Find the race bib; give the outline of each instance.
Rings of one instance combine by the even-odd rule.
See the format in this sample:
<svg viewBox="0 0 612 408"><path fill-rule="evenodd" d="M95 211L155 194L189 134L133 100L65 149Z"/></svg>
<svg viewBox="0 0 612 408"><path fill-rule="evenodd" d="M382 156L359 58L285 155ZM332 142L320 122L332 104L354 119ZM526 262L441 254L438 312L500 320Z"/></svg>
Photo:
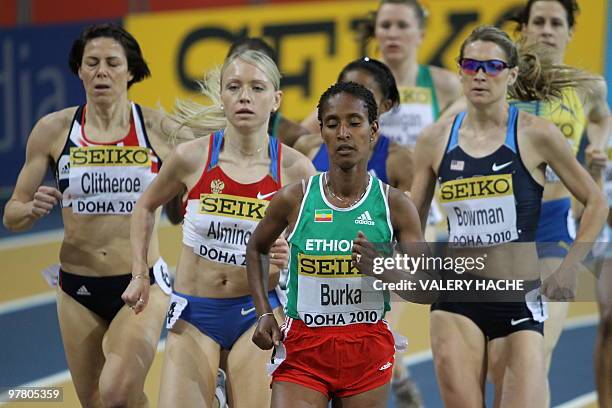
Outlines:
<svg viewBox="0 0 612 408"><path fill-rule="evenodd" d="M198 237L193 249L196 254L211 261L237 266L246 266L246 247L251 236L258 223L264 217L269 201L252 198L221 194L202 194L197 202L188 204L197 214L194 220L195 230ZM197 204L197 208L192 207Z"/></svg>
<svg viewBox="0 0 612 408"><path fill-rule="evenodd" d="M512 241L518 238L516 207L511 174L472 177L444 182L441 186L440 194L441 202L447 213L450 233L449 242L462 246L492 246Z"/></svg>
<svg viewBox="0 0 612 408"><path fill-rule="evenodd" d="M128 215L132 213L137 200L156 175L151 170L153 153L149 148L137 146L87 146L70 148L69 167L69 187L64 193L64 206L71 203L74 213L81 214L101 214ZM65 163L59 173L64 174Z"/></svg>
<svg viewBox="0 0 612 408"><path fill-rule="evenodd" d="M332 326L341 326L358 323L374 323L382 319L384 311L383 307L384 303L383 292L373 290L374 278L362 276L352 264L351 255L316 255L298 254L298 284L300 292L297 302L297 311L302 321L309 327Z"/></svg>
<svg viewBox="0 0 612 408"><path fill-rule="evenodd" d="M172 293L168 310L166 317L166 329L172 329L179 318L181 314L184 309L188 304L188 300L182 297Z"/></svg>
<svg viewBox="0 0 612 408"><path fill-rule="evenodd" d="M395 142L408 147L413 148L422 129L434 122L434 115L432 107L432 100L431 89L418 87L403 87L399 89L401 102L398 107L385 113L380 116L380 123L381 133L388 137Z"/></svg>

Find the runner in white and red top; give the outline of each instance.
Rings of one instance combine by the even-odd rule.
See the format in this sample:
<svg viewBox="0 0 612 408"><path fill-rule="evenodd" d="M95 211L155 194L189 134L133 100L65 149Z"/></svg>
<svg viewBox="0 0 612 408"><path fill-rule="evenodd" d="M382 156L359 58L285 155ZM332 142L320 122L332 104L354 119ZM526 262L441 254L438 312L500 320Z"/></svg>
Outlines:
<svg viewBox="0 0 612 408"><path fill-rule="evenodd" d="M217 369L221 358L227 358L227 372L230 383L229 405L261 407L270 405L270 387L264 372L269 355L253 345L251 339L257 318L245 271L245 249L252 232L263 217L270 200L282 185L300 180L314 174L314 168L308 159L267 134L269 114L279 108L281 96L279 89L280 75L273 61L262 52L249 50L229 57L222 68L220 82L221 95L211 98L223 104L193 109L179 109L177 115L198 134L217 125L220 130L180 145L164 164L158 176L137 203L132 227L133 273L142 273L153 215L157 209L182 191L187 191L182 250L167 320L168 334L159 402L160 406L211 406L214 397ZM271 253L272 263L268 289L273 289L277 285L279 268L287 264L288 250L286 240L278 240ZM149 283L138 279L125 291L128 299L146 298ZM267 292L269 301L275 306L279 305L275 292ZM275 307L276 314L281 317L280 307ZM190 115L196 112L206 111L204 115Z"/></svg>
<svg viewBox="0 0 612 408"><path fill-rule="evenodd" d="M154 238L141 273L132 278L129 235L130 220L135 202L155 177L163 159L169 153L168 138L162 131L177 128L162 113L136 105L128 99L127 88L149 76L149 71L136 40L120 26L101 24L86 28L74 42L69 59L71 69L83 81L87 104L51 113L39 120L28 138L25 163L18 178L13 195L5 208L4 223L10 230L28 230L38 219L47 215L57 203L62 205L64 236L60 252L59 288L57 292L58 315L66 358L81 406L145 406L148 402L143 390L145 378L155 354L168 301L161 288L170 291L167 267L160 256L154 217L151 229ZM141 315L135 316L120 297L133 278L151 283L148 309ZM41 184L50 165L54 167L58 189ZM135 299L129 306L134 306L140 299Z"/></svg>

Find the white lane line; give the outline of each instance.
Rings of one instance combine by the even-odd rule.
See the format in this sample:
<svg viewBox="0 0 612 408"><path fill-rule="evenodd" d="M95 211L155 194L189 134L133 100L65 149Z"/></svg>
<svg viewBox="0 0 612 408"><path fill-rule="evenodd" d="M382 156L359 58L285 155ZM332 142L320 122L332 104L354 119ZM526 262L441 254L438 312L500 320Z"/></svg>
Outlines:
<svg viewBox="0 0 612 408"><path fill-rule="evenodd" d="M432 360L432 352L429 348L428 350L426 350L405 356L404 356L402 360L404 364L410 366L418 364L422 362Z"/></svg>
<svg viewBox="0 0 612 408"><path fill-rule="evenodd" d="M49 291L39 294L25 297L14 300L4 302L0 302L0 315L35 307L49 303L54 303L56 299L56 291ZM169 266L169 273L174 276L176 267L174 266Z"/></svg>
<svg viewBox="0 0 612 408"><path fill-rule="evenodd" d="M61 227L60 229L55 229L39 232L32 232L21 236L0 238L0 251L5 250L17 249L34 246L52 243L61 243L64 236L64 231ZM163 228L173 226L167 219L166 217L162 217L159 224L159 228Z"/></svg>
<svg viewBox="0 0 612 408"><path fill-rule="evenodd" d="M594 391L589 393L585 394L566 402L562 404L557 405L553 408L581 408L592 403L597 401L597 395L596 391Z"/></svg>
<svg viewBox="0 0 612 408"><path fill-rule="evenodd" d="M566 319L564 325L564 329L567 330L577 329L586 327L591 326L598 325L600 317L598 313L594 313L592 314L578 316Z"/></svg>
<svg viewBox="0 0 612 408"><path fill-rule="evenodd" d="M25 309L31 308L45 304L51 303L55 303L56 291L43 292L45 293L30 296L10 301L0 303L0 315L6 314Z"/></svg>
<svg viewBox="0 0 612 408"><path fill-rule="evenodd" d="M13 237L8 237L0 239L0 250L10 250L52 243L60 243L63 239L64 234L63 229L48 230L50 231L30 233L26 235Z"/></svg>
<svg viewBox="0 0 612 408"><path fill-rule="evenodd" d="M69 370L65 370L47 377L41 378L29 383L19 385L18 387L49 387L56 386L62 384L71 380L71 378ZM6 401L8 398L8 392L0 394L0 406L5 405L10 401ZM159 341L157 348L157 353L162 352L165 348L166 338Z"/></svg>

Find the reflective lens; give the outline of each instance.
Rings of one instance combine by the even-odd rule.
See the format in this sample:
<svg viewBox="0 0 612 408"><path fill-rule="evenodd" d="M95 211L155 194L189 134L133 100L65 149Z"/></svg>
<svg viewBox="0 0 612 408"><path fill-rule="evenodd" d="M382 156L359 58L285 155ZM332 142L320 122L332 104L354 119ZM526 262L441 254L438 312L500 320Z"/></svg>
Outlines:
<svg viewBox="0 0 612 408"><path fill-rule="evenodd" d="M503 70L509 67L507 63L503 61L494 59L490 60L481 61L473 59L468 58L464 58L458 62L463 72L469 75L475 75L481 67L487 75L496 76L500 74Z"/></svg>

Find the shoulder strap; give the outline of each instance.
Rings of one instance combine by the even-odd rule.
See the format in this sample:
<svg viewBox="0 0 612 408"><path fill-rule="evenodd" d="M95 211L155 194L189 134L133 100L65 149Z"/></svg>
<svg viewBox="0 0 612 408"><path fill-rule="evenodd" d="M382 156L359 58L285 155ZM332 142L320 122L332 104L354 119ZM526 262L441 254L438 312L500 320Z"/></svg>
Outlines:
<svg viewBox="0 0 612 408"><path fill-rule="evenodd" d="M456 115L452 128L448 144L446 151L447 153L454 149L454 148L458 146L459 141L458 137L459 137L458 133L464 119L466 115L466 112L461 112Z"/></svg>
<svg viewBox="0 0 612 408"><path fill-rule="evenodd" d="M431 104L434 120L438 119L440 112L435 86L432 75L431 74L431 70L429 66L419 64L418 69L417 80L416 84L420 87L429 88L431 92L432 99Z"/></svg>
<svg viewBox="0 0 612 408"><path fill-rule="evenodd" d="M515 153L517 152L516 146L517 144L516 140L517 134L517 123L519 111L516 106L510 105L508 114L507 131L505 140L504 144L509 148Z"/></svg>
<svg viewBox="0 0 612 408"><path fill-rule="evenodd" d="M281 144L276 137L269 136L269 150L270 164L269 171L273 179L279 184L281 184Z"/></svg>
<svg viewBox="0 0 612 408"><path fill-rule="evenodd" d="M223 140L223 129L213 133L210 138L209 145L209 149L207 163L206 167L207 171L208 171L217 165L219 157L220 150Z"/></svg>

